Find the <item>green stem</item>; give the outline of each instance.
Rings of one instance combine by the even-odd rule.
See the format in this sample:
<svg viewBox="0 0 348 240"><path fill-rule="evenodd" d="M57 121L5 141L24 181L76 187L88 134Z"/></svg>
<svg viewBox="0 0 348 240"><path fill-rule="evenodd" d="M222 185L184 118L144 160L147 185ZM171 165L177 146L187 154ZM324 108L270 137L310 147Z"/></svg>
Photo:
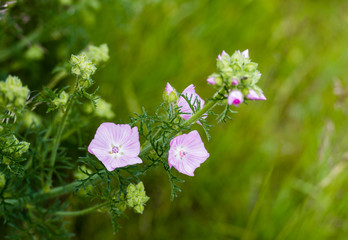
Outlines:
<svg viewBox="0 0 348 240"><path fill-rule="evenodd" d="M54 76L52 79L52 80L47 86L48 88L53 89L61 80L67 76L68 76L68 74L66 70L61 70L63 71L60 71L56 74Z"/></svg>
<svg viewBox="0 0 348 240"><path fill-rule="evenodd" d="M51 198L65 194L73 191L77 186L81 184L81 181L76 181L69 184L51 189L47 191L42 191L35 193L29 197L29 196L16 199L6 199L5 202L9 204L13 205L13 207L18 207L21 203L25 203L26 201L30 201L30 199L38 197L45 199ZM184 122L181 127L177 130L173 131L173 133L169 135L167 139L169 140L184 128L197 121L204 114L213 108L220 100L216 98L213 98L206 103L204 107L191 116L191 118ZM148 142L141 150L138 157L142 157L146 154L152 149L152 145ZM100 179L99 174L94 174L90 179L91 183ZM224 89L222 89L215 95L224 94ZM106 170L101 170L104 171Z"/></svg>
<svg viewBox="0 0 348 240"><path fill-rule="evenodd" d="M103 202L105 203L98 204L94 206L81 210L75 211L58 211L54 213L55 215L67 217L71 217L78 216L82 215L87 214L94 211L99 209L108 205L108 202Z"/></svg>
<svg viewBox="0 0 348 240"><path fill-rule="evenodd" d="M51 182L53 171L54 166L58 149L64 128L70 111L73 103L74 97L74 95L72 95L69 100L67 106L66 110L63 115L62 119L58 127L57 134L55 138L54 139L52 153L49 164L48 183L48 187L51 187Z"/></svg>

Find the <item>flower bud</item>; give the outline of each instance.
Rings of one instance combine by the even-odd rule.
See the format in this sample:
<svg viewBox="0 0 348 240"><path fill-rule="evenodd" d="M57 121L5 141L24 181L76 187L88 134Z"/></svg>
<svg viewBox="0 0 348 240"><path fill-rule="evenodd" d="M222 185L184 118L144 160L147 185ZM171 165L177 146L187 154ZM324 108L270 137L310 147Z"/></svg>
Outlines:
<svg viewBox="0 0 348 240"><path fill-rule="evenodd" d="M257 70L258 63L257 65L257 63L249 62L251 63L247 63L245 66L245 68L248 72L252 72L256 70Z"/></svg>
<svg viewBox="0 0 348 240"><path fill-rule="evenodd" d="M267 100L263 93L261 92L258 93L254 90L252 89L251 88L246 96L248 99L253 100Z"/></svg>
<svg viewBox="0 0 348 240"><path fill-rule="evenodd" d="M72 73L78 76L80 76L85 80L89 80L91 75L93 75L96 70L96 66L90 61L85 53L81 53L78 55L72 55L70 61L70 62L72 66ZM85 88L90 86L89 84L85 85L80 84L80 88L81 87Z"/></svg>
<svg viewBox="0 0 348 240"><path fill-rule="evenodd" d="M86 51L85 52L89 60L90 60L96 65L100 64L100 63L108 61L109 57L109 50L107 44L103 44L98 47L91 45L88 46Z"/></svg>
<svg viewBox="0 0 348 240"><path fill-rule="evenodd" d="M169 103L177 101L177 94L175 89L167 82L167 84L165 90L163 94L163 97L164 101L168 102Z"/></svg>
<svg viewBox="0 0 348 240"><path fill-rule="evenodd" d="M69 96L69 94L64 91L62 91L59 96L60 97L56 97L52 102L56 107L64 107L67 103Z"/></svg>
<svg viewBox="0 0 348 240"><path fill-rule="evenodd" d="M243 95L241 91L237 90L232 90L229 94L227 100L228 104L230 105L234 104L233 105L237 106L241 103L243 102Z"/></svg>
<svg viewBox="0 0 348 240"><path fill-rule="evenodd" d="M211 78L210 76L207 80L208 83L212 85L215 85L216 84L215 79L215 78L213 75Z"/></svg>
<svg viewBox="0 0 348 240"><path fill-rule="evenodd" d="M234 85L238 85L239 83L238 79L234 78L232 79L232 83L230 84Z"/></svg>
<svg viewBox="0 0 348 240"><path fill-rule="evenodd" d="M220 77L215 77L215 81L217 86L222 86L223 82L222 78Z"/></svg>
<svg viewBox="0 0 348 240"><path fill-rule="evenodd" d="M223 52L219 55L218 54L217 63L217 67L220 71L221 70L224 68L228 67L230 63L230 57L225 51L221 51Z"/></svg>

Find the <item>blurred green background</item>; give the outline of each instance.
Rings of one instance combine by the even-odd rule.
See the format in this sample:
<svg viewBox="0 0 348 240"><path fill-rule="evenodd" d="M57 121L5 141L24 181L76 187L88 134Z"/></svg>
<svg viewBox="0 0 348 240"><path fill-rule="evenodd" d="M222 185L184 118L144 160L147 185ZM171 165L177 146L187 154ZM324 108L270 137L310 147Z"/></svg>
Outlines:
<svg viewBox="0 0 348 240"><path fill-rule="evenodd" d="M160 102L167 81L180 92L192 82L201 98L211 97L214 91L206 82L207 76L214 72L216 57L223 50L231 54L235 51L249 49L251 59L259 64L262 77L259 83L268 100L264 102L252 102L235 109L234 120L218 126L211 132L212 140L203 139L211 157L195 172L195 177L180 176L186 180L178 199L170 202L170 186L166 173L160 168L150 172L143 180L150 199L142 216L128 211L128 218L120 219L122 229L114 236L109 217L102 213L95 213L74 219L70 227L76 235L75 239L302 239L347 239L348 233L348 136L347 110L348 46L348 2L343 0L320 1L242 0L237 1L221 0L164 1L156 0L112 0L96 1L81 0L77 1L33 1L32 9L38 8L37 16L31 13L36 22L22 32L27 36L40 30L39 38L34 35L31 41L36 41L45 49L43 58L35 62L26 60L24 54L27 48L19 36L16 43L9 40L16 39L16 31L11 32L10 27L1 34L0 75L2 79L9 73L19 76L30 89L39 89L52 79L51 71L57 63L67 60L72 53L77 53L89 43L98 44L107 43L110 50L110 60L94 77L100 87L99 94L112 105L116 115L115 122L124 121L143 106L151 112ZM60 18L53 14L57 7L66 17ZM80 7L71 12L73 4Z"/></svg>

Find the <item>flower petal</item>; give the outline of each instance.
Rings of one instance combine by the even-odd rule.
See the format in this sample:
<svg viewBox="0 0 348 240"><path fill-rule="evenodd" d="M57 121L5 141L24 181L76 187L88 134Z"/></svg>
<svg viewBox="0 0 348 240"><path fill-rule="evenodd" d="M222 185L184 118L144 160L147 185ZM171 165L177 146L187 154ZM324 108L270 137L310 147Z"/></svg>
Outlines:
<svg viewBox="0 0 348 240"><path fill-rule="evenodd" d="M142 163L142 160L138 157L128 157L124 156L126 157L121 157L116 159L112 162L112 166L115 170L115 168L125 167L125 166L137 164Z"/></svg>
<svg viewBox="0 0 348 240"><path fill-rule="evenodd" d="M94 139L98 139L101 143L102 141L105 145L109 145L111 146L114 140L113 130L114 131L116 127L116 124L109 122L104 122L106 123L102 123L98 128L95 135Z"/></svg>
<svg viewBox="0 0 348 240"><path fill-rule="evenodd" d="M113 156L106 151L105 151L101 149L94 148L93 150L92 148L93 153L104 165L107 169L109 171L113 171L115 169L112 165L113 161L115 160Z"/></svg>
<svg viewBox="0 0 348 240"><path fill-rule="evenodd" d="M123 143L122 148L126 155L132 157L137 157L140 152L140 146L138 129L137 127L133 127L131 130L131 133L127 140Z"/></svg>

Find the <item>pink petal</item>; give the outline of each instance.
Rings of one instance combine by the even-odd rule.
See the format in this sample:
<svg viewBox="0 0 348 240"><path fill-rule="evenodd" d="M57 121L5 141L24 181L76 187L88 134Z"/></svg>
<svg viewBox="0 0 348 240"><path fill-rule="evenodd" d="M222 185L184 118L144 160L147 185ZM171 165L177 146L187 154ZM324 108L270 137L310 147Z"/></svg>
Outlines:
<svg viewBox="0 0 348 240"><path fill-rule="evenodd" d="M121 145L127 141L131 134L131 127L127 124L117 124L112 130L114 131L112 131L114 138L114 142L112 142L116 145Z"/></svg>
<svg viewBox="0 0 348 240"><path fill-rule="evenodd" d="M140 146L138 129L137 127L133 127L131 130L131 134L127 140L122 144L122 148L126 155L132 157L137 157L140 152Z"/></svg>
<svg viewBox="0 0 348 240"><path fill-rule="evenodd" d="M173 88L169 83L168 81L165 89L165 90L168 96L171 92L175 91L174 90Z"/></svg>
<svg viewBox="0 0 348 240"><path fill-rule="evenodd" d="M196 94L194 85L192 84L191 83L182 93L182 95L184 95L189 99L191 99L190 104L196 106L198 105L198 100L200 103L200 108L203 108L205 101L197 94ZM189 105L187 101L181 96L178 100L177 104L180 108L181 106L181 112L186 113L180 115L184 120L188 120L192 115L192 110ZM202 118L206 118L207 117L206 113ZM199 123L200 124L198 120L197 123Z"/></svg>
<svg viewBox="0 0 348 240"><path fill-rule="evenodd" d="M112 162L115 160L108 152L101 149L94 148L93 150L92 148L93 153L103 164L107 169L109 171L115 170L114 169L112 166Z"/></svg>
<svg viewBox="0 0 348 240"><path fill-rule="evenodd" d="M98 128L95 135L94 139L98 139L99 141L104 143L105 145L109 145L111 146L115 139L113 134L112 133L115 129L116 128L116 124L108 122L104 122L106 123L102 123Z"/></svg>
<svg viewBox="0 0 348 240"><path fill-rule="evenodd" d="M118 158L113 161L112 162L112 166L115 170L115 168L125 167L125 166L137 164L142 163L142 160L138 157L131 157L123 156L125 157Z"/></svg>
<svg viewBox="0 0 348 240"><path fill-rule="evenodd" d="M106 152L110 150L111 146L111 145L106 144L99 139L94 138L91 142L88 147L88 151L92 154L94 154L92 149L94 148L97 149L105 150Z"/></svg>

